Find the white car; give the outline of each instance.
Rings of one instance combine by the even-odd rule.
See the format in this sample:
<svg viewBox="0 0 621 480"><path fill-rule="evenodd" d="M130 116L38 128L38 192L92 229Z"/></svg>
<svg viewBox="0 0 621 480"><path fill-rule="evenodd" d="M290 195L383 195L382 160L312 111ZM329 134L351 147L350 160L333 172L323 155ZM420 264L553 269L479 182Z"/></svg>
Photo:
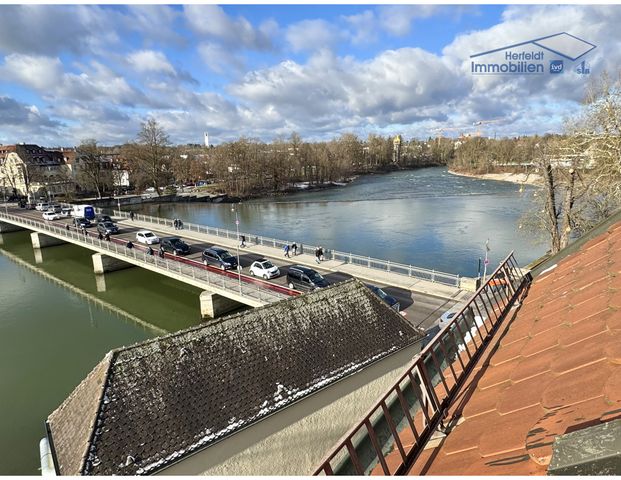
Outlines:
<svg viewBox="0 0 621 480"><path fill-rule="evenodd" d="M55 220L63 218L63 216L61 213L57 213L53 211L47 211L42 214L44 220Z"/></svg>
<svg viewBox="0 0 621 480"><path fill-rule="evenodd" d="M261 277L265 279L269 279L278 277L280 275L280 271L278 267L274 266L269 260L264 259L260 259L260 260L253 262L249 269L250 275L255 276Z"/></svg>
<svg viewBox="0 0 621 480"><path fill-rule="evenodd" d="M156 244L160 242L160 240L153 232L146 230L141 230L136 233L136 240L141 243L145 244L150 245Z"/></svg>

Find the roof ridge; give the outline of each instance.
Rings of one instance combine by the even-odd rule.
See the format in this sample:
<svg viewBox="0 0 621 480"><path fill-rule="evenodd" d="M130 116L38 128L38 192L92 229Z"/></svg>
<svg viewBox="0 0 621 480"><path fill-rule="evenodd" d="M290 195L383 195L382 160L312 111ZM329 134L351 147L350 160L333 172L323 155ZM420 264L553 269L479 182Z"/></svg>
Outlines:
<svg viewBox="0 0 621 480"><path fill-rule="evenodd" d="M46 424L52 423L53 428L57 417L62 416L65 409L71 408L71 401L86 401L85 404L91 403L88 398L82 398L87 388L93 382L97 382L100 372L97 370L104 368L105 376L97 399L92 402L94 408L90 409L87 408L87 414L90 419L87 427L90 434L79 454L79 463L77 466L73 465L68 466L63 464L63 459L59 458L55 459L61 475L74 475L83 470L92 442L93 433L96 429L96 423L100 415L101 407L101 403L108 383L108 379L113 363L114 352L108 352L101 361L98 362L87 375L72 391L59 407L50 414L47 419Z"/></svg>
<svg viewBox="0 0 621 480"><path fill-rule="evenodd" d="M111 369L116 352L114 351L109 351L100 363L108 361L104 379L97 405L93 421L89 425L90 435L86 444L86 448L81 458L79 469L81 476L85 473L90 450L96 433L96 428L97 422L100 416L102 404L106 391L108 387Z"/></svg>
<svg viewBox="0 0 621 480"><path fill-rule="evenodd" d="M164 335L134 343L128 346L122 346L111 350L107 353L114 353L125 352L140 347L151 344L159 343L160 341L182 336L194 331L200 330L223 324L251 313L255 313L282 303L297 300L306 297L302 296L298 296L294 298L284 298L281 300L240 312L214 319L207 323L203 323ZM335 283L312 293L322 293L330 290L338 286L342 286L349 283L357 283L365 286L361 281L354 277L343 281ZM373 300L376 301L376 295L373 295ZM400 315L392 309L394 314ZM377 301L382 302L378 297Z"/></svg>

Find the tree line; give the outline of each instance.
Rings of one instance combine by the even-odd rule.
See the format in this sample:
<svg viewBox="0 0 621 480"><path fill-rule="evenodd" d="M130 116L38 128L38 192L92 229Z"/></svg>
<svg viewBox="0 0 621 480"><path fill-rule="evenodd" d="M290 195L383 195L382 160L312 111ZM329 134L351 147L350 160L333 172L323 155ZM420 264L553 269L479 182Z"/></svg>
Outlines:
<svg viewBox="0 0 621 480"><path fill-rule="evenodd" d="M350 132L328 142L308 142L295 132L287 138L279 138L269 143L257 139L243 137L237 140L210 147L195 145L172 145L166 132L155 119L147 119L142 124L136 140L118 148L119 158L136 188L153 187L159 195L166 186L184 184L208 179L217 185L221 192L234 196L241 197L286 191L299 181L314 185L344 181L355 175L434 165L445 165L449 159L452 148L450 139L438 139L427 141L412 140L402 141L396 149L393 138L370 134L365 141ZM98 147L96 140L86 140L75 149L83 172L80 179L85 188L94 190L99 195L112 187L114 170L102 160L110 153L108 148Z"/></svg>

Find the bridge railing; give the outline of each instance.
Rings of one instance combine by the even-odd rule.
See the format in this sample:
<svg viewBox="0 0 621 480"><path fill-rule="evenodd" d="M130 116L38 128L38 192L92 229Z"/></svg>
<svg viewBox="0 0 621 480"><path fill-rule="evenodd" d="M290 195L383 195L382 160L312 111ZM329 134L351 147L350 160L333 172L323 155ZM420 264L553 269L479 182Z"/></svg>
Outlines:
<svg viewBox="0 0 621 480"><path fill-rule="evenodd" d="M453 286L460 288L460 275L453 274L370 257L328 249L324 249L325 258L346 263L403 275L417 279ZM234 240L238 240L237 232L223 228L214 227L187 222L183 222L183 229L192 232L211 235ZM240 231L238 235L244 235L247 242L263 246L268 246L279 249L283 249L285 245L290 245L294 242L268 237L260 236ZM147 222L173 228L173 220L141 214L134 214L135 220ZM299 253L313 254L317 246L296 242ZM113 216L130 219L130 212L114 210Z"/></svg>
<svg viewBox="0 0 621 480"><path fill-rule="evenodd" d="M85 246L92 246L104 251L113 252L118 256L132 259L136 262L153 265L186 278L200 281L217 288L267 303L277 301L298 293L283 287L271 284L265 285L258 280L249 277L249 282L244 276L229 272L215 272L201 263L193 260L176 257L173 261L167 256L161 259L157 254L153 255L147 254L147 248L136 245L131 250L125 247L126 241L113 238L109 241L101 240L97 237L82 233L72 228L68 229L56 225L0 211L0 218L21 226L30 227L51 233L58 238L70 239L75 243Z"/></svg>
<svg viewBox="0 0 621 480"><path fill-rule="evenodd" d="M313 474L318 475L368 475L372 474L399 475L406 474L437 428L442 426L449 409L497 328L529 284L531 276L522 274L511 252L495 271L458 313L435 336L421 351L399 379L354 428L349 431L325 458Z"/></svg>

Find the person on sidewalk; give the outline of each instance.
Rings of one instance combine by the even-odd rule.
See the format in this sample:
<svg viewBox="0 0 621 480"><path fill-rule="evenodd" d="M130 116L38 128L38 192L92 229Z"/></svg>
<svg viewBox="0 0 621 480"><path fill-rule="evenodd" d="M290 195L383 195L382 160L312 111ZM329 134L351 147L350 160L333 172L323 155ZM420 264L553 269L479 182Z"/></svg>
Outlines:
<svg viewBox="0 0 621 480"><path fill-rule="evenodd" d="M110 234L108 233L106 233L104 237L105 241L110 242L111 238L110 240Z"/></svg>
<svg viewBox="0 0 621 480"><path fill-rule="evenodd" d="M242 247L242 248L247 246L245 242L246 239L244 235L240 235L240 247Z"/></svg>
<svg viewBox="0 0 621 480"><path fill-rule="evenodd" d="M131 210L129 216L131 221L135 220L134 219L134 212L132 211Z"/></svg>
<svg viewBox="0 0 621 480"><path fill-rule="evenodd" d="M147 250L147 255L152 256L154 255L154 251L150 245Z"/></svg>
<svg viewBox="0 0 621 480"><path fill-rule="evenodd" d="M99 241L103 240L104 237L103 236L101 232L100 233L99 231L98 236Z"/></svg>
<svg viewBox="0 0 621 480"><path fill-rule="evenodd" d="M322 246L320 246L319 249L319 259L321 261L319 262L324 261L324 251Z"/></svg>
<svg viewBox="0 0 621 480"><path fill-rule="evenodd" d="M165 258L165 253L163 247L160 246L159 251L158 253L160 258Z"/></svg>
<svg viewBox="0 0 621 480"><path fill-rule="evenodd" d="M178 220L178 228L179 230L183 229L183 223L179 218Z"/></svg>
<svg viewBox="0 0 621 480"><path fill-rule="evenodd" d="M288 258L290 258L289 251L290 248L288 244L285 244L284 249L284 256Z"/></svg>
<svg viewBox="0 0 621 480"><path fill-rule="evenodd" d="M316 263L319 264L320 262L320 247L316 247L315 251L315 255Z"/></svg>
<svg viewBox="0 0 621 480"><path fill-rule="evenodd" d="M291 247L293 257L294 256L298 255L297 254L297 244L294 242Z"/></svg>
<svg viewBox="0 0 621 480"><path fill-rule="evenodd" d="M175 230L179 229L178 228L178 220L176 217L173 221L173 225Z"/></svg>

